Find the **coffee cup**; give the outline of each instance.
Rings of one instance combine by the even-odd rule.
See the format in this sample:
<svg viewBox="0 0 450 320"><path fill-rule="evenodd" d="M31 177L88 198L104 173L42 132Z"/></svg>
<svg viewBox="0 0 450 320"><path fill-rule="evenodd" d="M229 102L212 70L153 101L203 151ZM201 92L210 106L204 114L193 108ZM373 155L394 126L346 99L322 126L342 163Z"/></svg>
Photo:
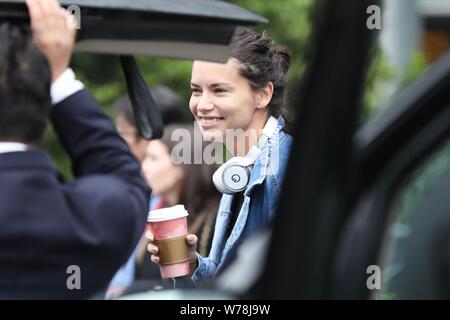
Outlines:
<svg viewBox="0 0 450 320"><path fill-rule="evenodd" d="M168 278L185 276L189 274L189 247L186 241L186 235L188 234L187 219L188 213L183 205L176 205L176 206L154 210L149 212L147 221L150 229L154 236L154 243L158 248L158 255L160 259L160 270L162 278Z"/></svg>

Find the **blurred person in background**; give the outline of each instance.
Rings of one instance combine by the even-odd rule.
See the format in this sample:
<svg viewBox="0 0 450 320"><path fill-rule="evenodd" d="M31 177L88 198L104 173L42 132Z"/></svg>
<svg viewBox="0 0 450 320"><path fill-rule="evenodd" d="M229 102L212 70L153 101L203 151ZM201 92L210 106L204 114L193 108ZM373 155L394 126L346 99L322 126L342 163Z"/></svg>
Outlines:
<svg viewBox="0 0 450 320"><path fill-rule="evenodd" d="M212 242L216 215L221 195L214 186L212 176L219 166L215 164L210 165L202 163L196 165L194 161L196 151L202 152L208 144L202 140L200 132L194 133L194 124L173 124L166 127L162 139L148 141L146 153L142 166L143 171L148 183L152 188L152 193L160 199L152 208L155 210L180 204L184 205L189 214L188 219L188 229L190 233L198 234L198 250L204 255L208 255ZM146 249L149 242L144 237L135 252L135 278L133 283L126 286L126 293L145 291L166 288L171 288L172 283L171 279L161 279L159 268L151 260L151 255ZM177 157L175 149L189 153L187 161L183 162ZM181 134L183 139L178 140L174 138L174 133L179 133L178 138ZM125 293L123 289L116 291L116 296ZM201 148L194 148L195 143L199 143ZM183 284L182 279L178 279L178 286ZM195 137L200 140L195 142ZM110 290L115 289L111 286Z"/></svg>
<svg viewBox="0 0 450 320"><path fill-rule="evenodd" d="M119 133L129 146L132 152L139 161L142 162L145 156L147 144L148 141L140 136L137 127L130 100L128 95L123 95L116 100L113 105L115 116L115 122ZM192 115L187 111L186 105L178 95L174 91L167 87L162 85L156 85L156 86L149 88L153 98L160 110L162 115L164 125L168 125L172 123L187 123L193 121Z"/></svg>
<svg viewBox="0 0 450 320"><path fill-rule="evenodd" d="M154 140L149 142L146 155L142 165L144 175L152 189L153 193L161 197L161 203L156 209L180 204L184 205L189 214L188 219L189 232L198 234L199 240L199 252L207 256L211 247L215 218L221 194L216 189L211 177L218 167L216 164L194 163L194 152L203 150L208 144L202 140L200 131L196 136L194 130L194 125L173 124L166 128L163 137L159 140ZM176 147L190 153L187 162L180 161L174 151ZM177 131L182 134L184 139L174 139L173 133ZM195 143L200 143L202 147L198 149L194 148ZM193 141L197 135L200 141Z"/></svg>
<svg viewBox="0 0 450 320"><path fill-rule="evenodd" d="M143 237L136 249L126 263L117 271L110 284L107 295L108 299L119 295L125 291L132 283L136 281L160 278L159 268L150 262L149 257L145 258L146 251L145 247L147 243ZM116 100L113 105L116 126L119 133L128 145L132 153L141 164L147 154L147 146L149 142L139 135L130 99L128 95L123 95ZM173 123L188 123L193 121L193 118L180 97L174 91L167 87L162 85L157 85L150 88L149 89L155 102L160 109L164 125L166 126ZM162 206L161 200L159 196L152 193L149 205L150 209L154 209Z"/></svg>

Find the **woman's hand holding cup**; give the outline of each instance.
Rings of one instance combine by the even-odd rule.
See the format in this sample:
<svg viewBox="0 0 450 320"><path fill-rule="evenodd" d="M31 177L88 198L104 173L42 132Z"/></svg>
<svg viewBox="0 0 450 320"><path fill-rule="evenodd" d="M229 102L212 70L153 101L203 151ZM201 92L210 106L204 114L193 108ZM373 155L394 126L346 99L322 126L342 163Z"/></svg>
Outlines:
<svg viewBox="0 0 450 320"><path fill-rule="evenodd" d="M197 236L188 233L187 218L188 214L183 205L176 205L176 206L154 210L149 212L148 219L148 230L145 236L150 242L146 249L152 254L151 261L160 266L161 276L165 278L179 277L192 274L196 270L197 261L196 248L198 240Z"/></svg>
<svg viewBox="0 0 450 320"><path fill-rule="evenodd" d="M198 237L193 234L187 234L186 237L186 241L189 247L189 259L191 275L197 267L197 263L198 261L196 249L197 247ZM159 265L158 247L154 243L154 235L150 230L146 230L145 236L150 242L147 247L148 252L152 255L151 257L151 261L156 264Z"/></svg>

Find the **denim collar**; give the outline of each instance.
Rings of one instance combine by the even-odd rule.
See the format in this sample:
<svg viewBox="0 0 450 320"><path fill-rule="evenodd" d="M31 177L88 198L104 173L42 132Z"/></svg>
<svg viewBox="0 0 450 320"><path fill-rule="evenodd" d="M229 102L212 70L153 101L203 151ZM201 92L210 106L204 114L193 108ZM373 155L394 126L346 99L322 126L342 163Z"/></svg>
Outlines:
<svg viewBox="0 0 450 320"><path fill-rule="evenodd" d="M281 131L285 125L285 120L281 115L278 119L278 124L276 129L273 135L269 138L264 146L262 146L261 154L258 157L252 169L252 173L250 177L249 183L244 193L245 196L248 196L256 186L263 183L268 171L269 160L271 156L274 151L274 146L279 140Z"/></svg>

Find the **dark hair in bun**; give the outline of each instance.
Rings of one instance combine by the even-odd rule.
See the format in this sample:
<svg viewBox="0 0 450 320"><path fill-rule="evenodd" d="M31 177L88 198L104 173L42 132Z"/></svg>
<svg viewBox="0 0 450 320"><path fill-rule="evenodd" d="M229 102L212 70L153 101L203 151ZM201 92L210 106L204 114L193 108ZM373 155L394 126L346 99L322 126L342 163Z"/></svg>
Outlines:
<svg viewBox="0 0 450 320"><path fill-rule="evenodd" d="M291 59L288 49L282 46L276 45L272 39L265 33L260 34L250 29L242 27L238 27L234 33L231 42L231 56L240 62L240 74L248 80L254 91L265 87L269 82L273 82L274 90L272 99L268 106L270 115L277 117L282 114L282 108L284 107L286 96L286 76L290 67Z"/></svg>

